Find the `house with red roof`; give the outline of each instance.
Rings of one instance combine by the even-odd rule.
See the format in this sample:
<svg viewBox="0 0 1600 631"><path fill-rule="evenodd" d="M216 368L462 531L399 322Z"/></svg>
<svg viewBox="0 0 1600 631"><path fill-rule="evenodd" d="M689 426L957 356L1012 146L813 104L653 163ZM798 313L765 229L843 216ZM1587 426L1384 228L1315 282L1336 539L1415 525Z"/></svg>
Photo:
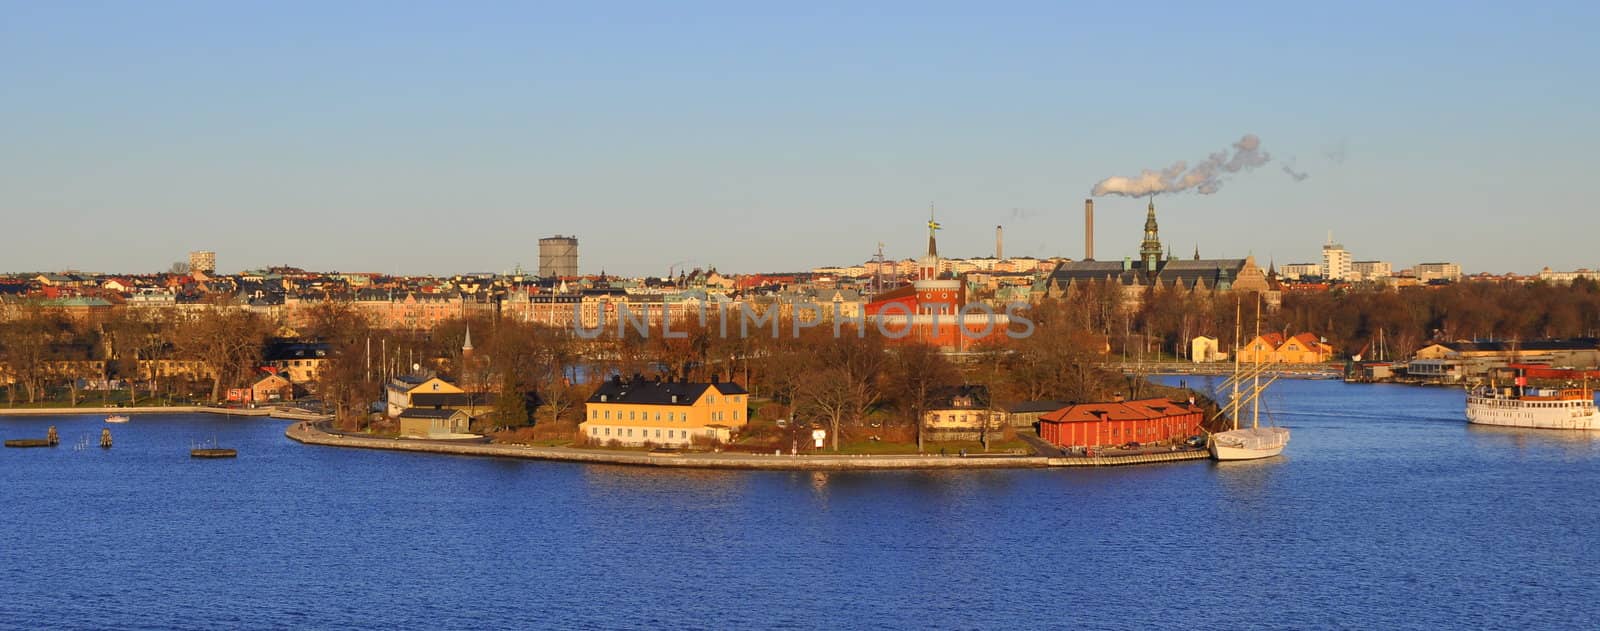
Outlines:
<svg viewBox="0 0 1600 631"><path fill-rule="evenodd" d="M1134 441L1143 444L1179 441L1200 434L1204 411L1195 404L1158 399L1071 405L1039 416L1039 436L1054 445L1065 448L1088 448L1119 445Z"/></svg>

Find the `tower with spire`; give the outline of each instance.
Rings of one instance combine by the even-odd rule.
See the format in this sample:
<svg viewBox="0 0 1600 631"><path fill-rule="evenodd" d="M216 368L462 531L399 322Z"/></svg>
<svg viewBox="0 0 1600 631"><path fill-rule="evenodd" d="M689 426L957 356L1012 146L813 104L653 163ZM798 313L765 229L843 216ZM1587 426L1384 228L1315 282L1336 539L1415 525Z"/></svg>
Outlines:
<svg viewBox="0 0 1600 631"><path fill-rule="evenodd" d="M470 327L470 321L466 325L464 341L461 350L461 357L464 362L471 360L474 353L474 348L472 343Z"/></svg>
<svg viewBox="0 0 1600 631"><path fill-rule="evenodd" d="M919 280L936 280L939 275L940 260L937 253L936 238L936 231L942 227L934 218L932 203L930 206L930 218L927 225L929 233L927 252L919 261Z"/></svg>
<svg viewBox="0 0 1600 631"><path fill-rule="evenodd" d="M1152 274L1156 272L1162 257L1162 246L1160 240L1154 205L1152 196L1149 201L1147 217L1144 230L1144 237L1140 249L1140 257L1146 272Z"/></svg>

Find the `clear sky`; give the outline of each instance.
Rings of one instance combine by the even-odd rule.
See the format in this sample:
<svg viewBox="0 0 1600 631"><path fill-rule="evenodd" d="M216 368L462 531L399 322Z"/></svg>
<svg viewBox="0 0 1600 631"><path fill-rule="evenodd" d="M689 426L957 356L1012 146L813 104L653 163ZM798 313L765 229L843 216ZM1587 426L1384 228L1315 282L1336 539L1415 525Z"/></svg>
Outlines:
<svg viewBox="0 0 1600 631"><path fill-rule="evenodd" d="M157 271L194 249L214 249L223 272L279 263L324 270L447 274L537 267L537 237L577 234L584 273L662 274L676 261L735 272L795 270L865 261L882 240L890 257L915 256L924 245L928 204L937 207L942 254L991 255L995 224L1006 225L1008 255L1082 257L1082 201L1100 179L1201 160L1254 133L1272 162L1253 171L1229 174L1217 193L1158 196L1162 235L1179 253L1313 262L1329 230L1360 260L1459 261L1470 272L1600 267L1600 210L1593 191L1600 126L1598 3L1415 2L1347 3L1034 3L324 2L0 2L0 270ZM1107 196L1096 200L1099 259L1136 255L1145 201ZM1297 182L1280 168L1285 162L1310 177Z"/></svg>

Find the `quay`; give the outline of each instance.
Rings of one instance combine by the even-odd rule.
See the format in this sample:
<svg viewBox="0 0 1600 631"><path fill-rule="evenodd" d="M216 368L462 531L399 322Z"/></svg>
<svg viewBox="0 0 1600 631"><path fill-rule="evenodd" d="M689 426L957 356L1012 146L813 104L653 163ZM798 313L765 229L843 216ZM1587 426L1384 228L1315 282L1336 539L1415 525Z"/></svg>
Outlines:
<svg viewBox="0 0 1600 631"><path fill-rule="evenodd" d="M1079 457L1012 456L973 455L965 457L921 455L770 455L750 453L689 453L655 454L644 452L440 441L352 436L326 432L313 422L299 422L289 426L284 433L288 438L302 444L320 446L401 451L453 455L501 457L585 463L678 468L792 471L1003 469L1115 466L1171 462L1209 458L1204 450L1120 456Z"/></svg>

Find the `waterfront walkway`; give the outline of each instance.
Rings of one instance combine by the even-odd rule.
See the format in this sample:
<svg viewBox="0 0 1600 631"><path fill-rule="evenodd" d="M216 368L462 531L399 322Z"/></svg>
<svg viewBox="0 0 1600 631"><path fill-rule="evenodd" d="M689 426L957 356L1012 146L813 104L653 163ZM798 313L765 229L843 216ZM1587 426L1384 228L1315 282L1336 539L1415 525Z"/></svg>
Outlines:
<svg viewBox="0 0 1600 631"><path fill-rule="evenodd" d="M303 444L336 447L374 449L457 455L500 457L653 467L832 471L865 470L1003 469L1075 466L1110 466L1203 459L1206 452L1183 452L1086 458L1001 455L971 455L966 457L919 455L772 455L745 453L662 453L499 444L472 443L352 436L326 432L310 421L291 424L286 431L287 437Z"/></svg>

